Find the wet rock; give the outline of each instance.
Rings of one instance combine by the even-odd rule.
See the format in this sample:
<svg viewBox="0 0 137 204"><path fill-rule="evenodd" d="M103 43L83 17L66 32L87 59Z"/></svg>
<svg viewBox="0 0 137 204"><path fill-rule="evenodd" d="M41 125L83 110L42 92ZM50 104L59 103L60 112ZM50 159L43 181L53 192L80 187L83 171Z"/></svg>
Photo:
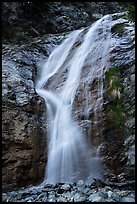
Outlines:
<svg viewBox="0 0 137 204"><path fill-rule="evenodd" d="M126 153L128 157L128 163L127 161L128 165L133 166L135 166L135 145L132 145Z"/></svg>
<svg viewBox="0 0 137 204"><path fill-rule="evenodd" d="M91 194L90 193L90 188L87 187L83 189L82 192L87 195Z"/></svg>
<svg viewBox="0 0 137 204"><path fill-rule="evenodd" d="M113 192L109 190L107 193L108 194L108 198L111 198L113 193Z"/></svg>
<svg viewBox="0 0 137 204"><path fill-rule="evenodd" d="M117 192L113 192L112 196L110 197L116 202L120 202L120 198L121 199L118 195Z"/></svg>
<svg viewBox="0 0 137 204"><path fill-rule="evenodd" d="M90 195L96 193L96 189L94 186L95 189L93 189L89 191L88 191L87 195Z"/></svg>
<svg viewBox="0 0 137 204"><path fill-rule="evenodd" d="M104 195L99 192L98 192L94 194L89 196L88 199L90 202L100 202L101 198L102 199L101 195Z"/></svg>
<svg viewBox="0 0 137 204"><path fill-rule="evenodd" d="M125 141L124 143L126 151L127 161L127 163L125 163L129 166L133 166L131 167L135 166L135 143L134 145L135 141L135 135L130 135Z"/></svg>
<svg viewBox="0 0 137 204"><path fill-rule="evenodd" d="M131 118L127 120L125 124L128 128L131 128L135 126L135 118Z"/></svg>
<svg viewBox="0 0 137 204"><path fill-rule="evenodd" d="M131 85L135 85L135 74L132 74L130 77Z"/></svg>
<svg viewBox="0 0 137 204"><path fill-rule="evenodd" d="M35 201L35 202L38 201L47 201L47 193L40 193L40 194L36 196ZM34 198L34 195L33 196Z"/></svg>
<svg viewBox="0 0 137 204"><path fill-rule="evenodd" d="M36 190L37 194L41 194L43 191L43 189L41 188L39 188ZM35 192L35 191L34 190L34 192Z"/></svg>
<svg viewBox="0 0 137 204"><path fill-rule="evenodd" d="M5 193L3 193L2 196L2 200L3 202L7 202L8 201L7 197Z"/></svg>
<svg viewBox="0 0 137 204"><path fill-rule="evenodd" d="M77 187L78 186L80 187L84 185L84 182L81 180L80 179L77 183Z"/></svg>
<svg viewBox="0 0 137 204"><path fill-rule="evenodd" d="M74 202L82 202L86 200L84 195L80 194L81 193L76 193L73 198Z"/></svg>
<svg viewBox="0 0 137 204"><path fill-rule="evenodd" d="M128 36L127 38L127 34L132 26L129 22L128 26L124 27L123 31L120 33L121 37L118 37L119 35L118 33L117 37L117 42L114 46L114 48L112 45L112 52L110 57L110 61L113 69L113 66L120 70L121 76L120 78L122 87L120 101L112 99L111 100L110 93L109 93L107 98L109 98L110 102L106 107L109 107L112 112L112 113L109 112L106 116L104 127L106 126L105 131L103 131L104 139L106 140L106 144L111 144L110 152L106 150L107 154L105 155L109 156L105 161L106 165L108 165L111 170L108 174L113 173L116 175L120 175L119 174L125 171L124 169L126 165L130 165L127 161L128 150L127 146L124 144L127 138L132 134L131 132L132 130L134 135L134 128L135 124L134 119L134 111L135 113L134 104L135 104L134 97L135 93L134 92L134 86L132 80L132 76L134 82L134 71L135 73L134 64L134 45L133 47L134 42L132 40L132 33L129 38ZM123 104L124 109L123 110L123 115L120 120L123 124L121 129L120 127L121 125L120 123L116 125L115 122L119 120L119 116L118 115L117 120L113 114L117 115L117 111L114 110L114 105L113 101L114 101L118 104ZM122 178L116 176L116 180L122 181L126 178ZM109 149L108 145L106 145L105 144L103 153L105 153L105 148ZM119 137L114 139L115 135L119 135ZM123 56L123 52L125 56L125 62L123 61L124 57ZM132 65L129 69L128 64L128 63ZM114 34L112 38L113 39L115 39L115 34ZM106 91L111 87L106 87ZM108 95L105 91L104 96ZM131 113L127 110L132 109ZM117 28L114 33L118 32ZM113 73L113 77L115 77L115 73ZM104 113L107 113L106 109ZM119 159L119 163L114 161L118 161ZM134 27L133 25L133 29L134 31ZM120 30L120 27L117 25L118 26ZM110 120L107 119L110 118ZM112 179L115 180L115 178ZM113 28L112 31L113 33ZM113 41L116 42L115 40ZM112 56L112 61L111 59Z"/></svg>
<svg viewBox="0 0 137 204"><path fill-rule="evenodd" d="M57 202L68 202L68 199L64 197L58 197L56 201Z"/></svg>
<svg viewBox="0 0 137 204"><path fill-rule="evenodd" d="M128 151L128 148L134 144L135 139L135 135L130 135L124 142L125 148L127 148Z"/></svg>
<svg viewBox="0 0 137 204"><path fill-rule="evenodd" d="M25 198L24 201L27 202L33 202L34 200L34 198L30 196L30 197Z"/></svg>
<svg viewBox="0 0 137 204"><path fill-rule="evenodd" d="M110 190L111 192L112 188L110 186L106 186L103 188L105 191L109 191Z"/></svg>
<svg viewBox="0 0 137 204"><path fill-rule="evenodd" d="M62 185L60 189L63 189L65 191L69 191L71 188L69 184L66 184Z"/></svg>
<svg viewBox="0 0 137 204"><path fill-rule="evenodd" d="M56 197L54 192L49 192L48 196L47 197L47 201L51 202L55 202L56 201Z"/></svg>

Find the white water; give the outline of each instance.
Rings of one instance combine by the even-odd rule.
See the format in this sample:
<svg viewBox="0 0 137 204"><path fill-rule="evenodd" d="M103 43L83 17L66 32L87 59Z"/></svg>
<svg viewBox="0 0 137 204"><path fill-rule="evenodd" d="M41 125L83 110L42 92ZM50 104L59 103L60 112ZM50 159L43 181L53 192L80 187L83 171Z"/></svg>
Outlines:
<svg viewBox="0 0 137 204"><path fill-rule="evenodd" d="M65 182L73 182L81 179L85 181L94 177L99 177L100 173L97 168L95 158L93 158L90 151L90 147L87 143L87 137L83 134L82 130L78 125L72 116L72 108L78 87L81 81L87 86L89 82L91 83L97 76L98 80L98 89L96 99L94 101L94 95L89 95L88 89L85 90L85 97L90 97L90 101L93 104L85 104L87 108L87 116L90 112L90 106L93 107L95 114L95 125L98 121L98 116L97 109L100 113L103 102L103 85L104 71L109 67L109 53L111 34L110 30L111 28L111 15L107 15L96 22L87 30L78 30L70 33L64 41L51 54L44 65L39 78L36 84L36 91L40 96L44 98L47 107L48 123L48 159L46 169L44 182L50 183ZM60 86L56 77L61 78L64 71L66 71L67 76ZM50 79L56 88L53 89L47 88ZM85 65L88 65L88 69L84 77L81 79ZM56 87L60 87L58 92Z"/></svg>

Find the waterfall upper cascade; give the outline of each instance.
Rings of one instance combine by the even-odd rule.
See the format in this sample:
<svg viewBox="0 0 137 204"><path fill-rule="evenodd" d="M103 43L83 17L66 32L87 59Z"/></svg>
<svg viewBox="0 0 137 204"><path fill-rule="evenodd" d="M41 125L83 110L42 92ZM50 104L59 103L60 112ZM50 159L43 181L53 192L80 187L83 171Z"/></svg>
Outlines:
<svg viewBox="0 0 137 204"><path fill-rule="evenodd" d="M98 120L98 113L101 112L103 101L103 88L104 72L109 68L109 54L111 46L111 26L115 23L112 20L112 15L106 15L87 28L78 30L71 32L61 44L55 48L40 71L39 77L36 83L36 91L45 101L47 109L48 135L48 158L44 181L48 183L67 182L73 182L81 179L85 181L91 180L95 177L100 177L100 171L97 167L97 158L92 157L86 135L84 134L82 129L74 119L73 114L73 106L77 90L80 83L83 83L85 87L85 97L91 97L92 104L85 103L87 118L92 106L94 106L95 118L95 124ZM88 89L86 89L86 85L88 85L89 81L91 82L97 77L98 79L98 86L96 99L94 102L94 96L89 94Z"/></svg>

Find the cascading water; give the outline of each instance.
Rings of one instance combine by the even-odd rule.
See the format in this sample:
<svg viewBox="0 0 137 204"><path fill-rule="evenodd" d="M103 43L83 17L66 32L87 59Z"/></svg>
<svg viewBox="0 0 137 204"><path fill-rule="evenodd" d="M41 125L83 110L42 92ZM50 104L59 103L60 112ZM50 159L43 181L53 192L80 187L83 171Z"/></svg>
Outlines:
<svg viewBox="0 0 137 204"><path fill-rule="evenodd" d="M111 22L112 15L106 15L101 19L94 23L91 27L71 32L63 42L51 54L44 65L36 84L36 91L40 96L44 98L47 107L48 137L48 158L44 181L48 183L67 182L73 182L82 179L85 181L94 179L92 177L97 177L101 174L96 168L96 163L90 152L90 147L88 144L86 135L83 133L82 129L74 119L72 110L78 86L81 83L90 88L88 85L96 78L98 78L97 95L89 95L88 87L85 91L85 98L90 97L92 104L89 104L87 99L85 102L85 109L84 111L87 118L92 108L94 109L95 115L94 123L98 123L98 114L101 110L103 102L103 85L104 71L108 68L109 62L109 53L111 34Z"/></svg>

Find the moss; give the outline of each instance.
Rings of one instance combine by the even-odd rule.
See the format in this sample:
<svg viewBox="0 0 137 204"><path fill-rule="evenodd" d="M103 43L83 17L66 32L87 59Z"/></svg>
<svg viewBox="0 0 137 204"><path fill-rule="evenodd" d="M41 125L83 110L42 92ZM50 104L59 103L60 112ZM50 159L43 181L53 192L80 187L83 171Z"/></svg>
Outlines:
<svg viewBox="0 0 137 204"><path fill-rule="evenodd" d="M128 10L128 16L129 20L133 21L134 23L135 21L135 1L130 1L132 2L118 2L123 8Z"/></svg>
<svg viewBox="0 0 137 204"><path fill-rule="evenodd" d="M115 76L119 77L120 75L120 70L121 72L120 67L111 67L105 74L107 80L111 79L110 78L110 77Z"/></svg>
<svg viewBox="0 0 137 204"><path fill-rule="evenodd" d="M112 33L116 33L120 36L122 36L122 35L124 31L124 24L119 23L121 24L117 25L116 24L113 28L112 26L112 30L111 28Z"/></svg>
<svg viewBox="0 0 137 204"><path fill-rule="evenodd" d="M104 106L105 110L107 113L108 117L111 121L111 122L117 126L122 127L124 126L125 122L125 116L127 112L127 107L126 109L125 103L124 105L121 98L123 87L123 85L121 80L122 76L122 67L112 67L105 73L106 91L106 97L112 101L110 102Z"/></svg>
<svg viewBox="0 0 137 204"><path fill-rule="evenodd" d="M121 81L121 76L122 76L121 72L121 68L117 67L113 67L111 68L105 73L105 77L107 86L107 95L109 95L113 97L114 98L119 98L120 100L120 95L123 88L123 85Z"/></svg>
<svg viewBox="0 0 137 204"><path fill-rule="evenodd" d="M116 126L123 127L125 123L125 116L127 111L124 105L125 104L123 104L116 99L114 100L110 103L107 105L106 105L105 109L109 118L110 118L111 122L113 122Z"/></svg>
<svg viewBox="0 0 137 204"><path fill-rule="evenodd" d="M13 87L8 83L7 86L9 90Z"/></svg>

